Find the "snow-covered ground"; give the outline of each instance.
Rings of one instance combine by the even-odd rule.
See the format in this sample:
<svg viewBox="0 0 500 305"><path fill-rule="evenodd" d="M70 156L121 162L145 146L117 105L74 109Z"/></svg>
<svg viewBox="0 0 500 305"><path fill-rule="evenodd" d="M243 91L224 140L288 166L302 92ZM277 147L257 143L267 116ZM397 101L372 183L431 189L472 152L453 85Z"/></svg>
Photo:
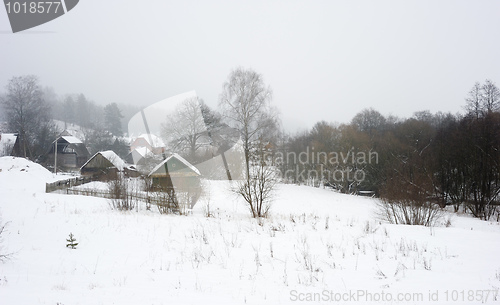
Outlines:
<svg viewBox="0 0 500 305"><path fill-rule="evenodd" d="M12 258L0 264L0 304L308 304L312 303L393 304L494 304L500 301L494 298L500 286L500 224L448 213L439 227L404 226L387 224L377 218L375 199L338 194L329 190L296 185L279 185L270 218L261 220L250 218L246 207L230 190L228 181L204 181L207 191L190 216L160 215L154 207L149 211L142 205L138 211L122 212L112 210L106 199L82 196L44 193L45 183L58 178L40 166L22 159L0 157L0 221L7 225L0 244L0 253L13 253ZM72 232L79 244L75 250L66 247L66 240ZM214 217L204 217L208 203ZM448 217L452 226L443 226Z"/></svg>

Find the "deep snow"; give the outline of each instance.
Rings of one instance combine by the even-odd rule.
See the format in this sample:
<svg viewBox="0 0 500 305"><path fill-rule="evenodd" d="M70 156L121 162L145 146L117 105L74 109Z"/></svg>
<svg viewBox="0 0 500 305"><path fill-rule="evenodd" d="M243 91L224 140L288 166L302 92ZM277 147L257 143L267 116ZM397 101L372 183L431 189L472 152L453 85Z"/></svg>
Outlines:
<svg viewBox="0 0 500 305"><path fill-rule="evenodd" d="M447 213L439 227L389 225L377 218L375 199L338 194L329 190L296 185L279 185L269 219L251 219L245 205L231 192L228 181L204 181L207 191L189 216L160 215L154 206L149 212L141 205L138 211L122 212L112 210L106 199L72 195L45 193L45 183L59 179L39 165L19 158L3 157L0 161L0 218L7 225L0 244L0 253L13 253L12 258L0 264L0 304L265 304L312 303L395 304L398 297L414 299L401 304L481 304L480 295L485 303L499 303L493 298L500 285L500 227L498 223L482 221L465 216ZM69 233L73 233L79 244L73 251L65 246ZM205 218L204 212L208 203L215 217ZM451 221L451 227L443 226L448 217ZM374 300L391 297L394 302ZM309 299L319 298L319 302L298 301ZM345 299L340 302L334 301L338 296Z"/></svg>

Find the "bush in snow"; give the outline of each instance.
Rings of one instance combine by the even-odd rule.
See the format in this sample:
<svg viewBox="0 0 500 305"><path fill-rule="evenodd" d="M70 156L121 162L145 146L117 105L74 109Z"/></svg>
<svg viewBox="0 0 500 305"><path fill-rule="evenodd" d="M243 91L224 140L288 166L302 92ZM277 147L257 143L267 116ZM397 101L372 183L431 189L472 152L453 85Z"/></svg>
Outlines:
<svg viewBox="0 0 500 305"><path fill-rule="evenodd" d="M110 194L111 198L111 204L112 208L122 211L133 210L137 205L137 200L131 193L129 189L130 187L128 180L118 175L118 178L109 182L109 188L108 190Z"/></svg>
<svg viewBox="0 0 500 305"><path fill-rule="evenodd" d="M160 191L152 192L150 195L152 199L156 204L160 214L181 214L181 211L178 199L174 190L168 190L166 191Z"/></svg>
<svg viewBox="0 0 500 305"><path fill-rule="evenodd" d="M419 165L417 161L422 160L412 161L418 164L409 165L411 162L403 158L406 162L398 162L391 172L393 176L389 177L380 191L381 199L379 205L379 210L382 218L391 223L399 224L433 226L438 222L443 215L442 210L435 199L436 198L434 185L432 180L427 173L425 168Z"/></svg>
<svg viewBox="0 0 500 305"><path fill-rule="evenodd" d="M6 232L5 231L6 224L2 225L1 220L0 218L0 262L2 262L10 258L12 254L9 254L3 253L3 247L1 246L2 240L2 233Z"/></svg>
<svg viewBox="0 0 500 305"><path fill-rule="evenodd" d="M239 183L234 191L236 193L242 196L248 205L253 218L263 217L267 217L270 209L274 190L279 178L277 171L274 167L268 165L263 161L258 161L256 165L251 166L247 178Z"/></svg>
<svg viewBox="0 0 500 305"><path fill-rule="evenodd" d="M210 207L211 197L210 187L208 186L202 185L202 192L201 196L204 202L203 211L203 215L206 217L214 217L214 213ZM203 183L204 184L207 182Z"/></svg>
<svg viewBox="0 0 500 305"><path fill-rule="evenodd" d="M382 218L390 223L397 224L417 225L434 226L438 220L442 217L442 211L437 204L430 202L415 202L410 199L400 200L394 200L382 199L379 204L379 210Z"/></svg>

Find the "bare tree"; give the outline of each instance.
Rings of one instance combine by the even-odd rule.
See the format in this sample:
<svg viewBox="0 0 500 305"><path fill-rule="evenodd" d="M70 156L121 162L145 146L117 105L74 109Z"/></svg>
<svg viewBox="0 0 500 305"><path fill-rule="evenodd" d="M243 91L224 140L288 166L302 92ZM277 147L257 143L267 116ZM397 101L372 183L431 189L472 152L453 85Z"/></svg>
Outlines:
<svg viewBox="0 0 500 305"><path fill-rule="evenodd" d="M169 142L173 150L182 152L187 151L191 161L196 158L196 153L202 146L206 144L201 141L202 137L206 136L206 128L204 118L200 107L200 103L197 97L187 99L177 108L173 114L167 116L166 121L162 126L163 137Z"/></svg>
<svg viewBox="0 0 500 305"><path fill-rule="evenodd" d="M476 120L485 116L490 113L495 112L500 110L500 91L498 87L490 80L486 80L484 84L482 85L478 82L475 83L473 87L469 92L468 96L466 99L466 107L465 107L469 114L473 116Z"/></svg>
<svg viewBox="0 0 500 305"><path fill-rule="evenodd" d="M33 75L25 75L27 76L12 77L9 81L6 87L7 91L7 95L3 100L3 104L8 120L9 129L19 134L20 140L21 151L24 157L29 157L33 158L36 152L33 151L37 141L37 133L41 131L43 132L49 130L51 125L50 116L50 106L44 101L42 93L38 83L38 78Z"/></svg>
<svg viewBox="0 0 500 305"><path fill-rule="evenodd" d="M486 113L490 113L496 111L498 111L500 106L500 91L498 87L490 80L486 80L484 85L481 87L482 91L482 100L483 108Z"/></svg>
<svg viewBox="0 0 500 305"><path fill-rule="evenodd" d="M251 167L248 175L248 179L239 182L234 192L242 196L248 205L253 218L262 217L267 217L270 209L276 184L277 184L279 176L278 171L275 167L269 165L265 160L261 160Z"/></svg>
<svg viewBox="0 0 500 305"><path fill-rule="evenodd" d="M482 100L481 86L479 82L476 82L472 88L469 92L468 96L466 99L466 110L471 114L477 119L481 116Z"/></svg>
<svg viewBox="0 0 500 305"><path fill-rule="evenodd" d="M375 130L381 130L384 126L386 124L386 120L384 116L377 111L372 108L368 108L370 109L365 109L355 115L351 122L351 125L355 125L361 131L366 132L371 135Z"/></svg>
<svg viewBox="0 0 500 305"><path fill-rule="evenodd" d="M250 69L237 68L231 72L227 80L223 85L223 90L220 96L219 106L221 107L223 117L231 124L239 130L244 150L247 175L247 180L250 180L250 165L251 143L258 138L261 133L272 124L275 124L277 117L276 111L270 105L272 94L271 88L265 85L262 75Z"/></svg>

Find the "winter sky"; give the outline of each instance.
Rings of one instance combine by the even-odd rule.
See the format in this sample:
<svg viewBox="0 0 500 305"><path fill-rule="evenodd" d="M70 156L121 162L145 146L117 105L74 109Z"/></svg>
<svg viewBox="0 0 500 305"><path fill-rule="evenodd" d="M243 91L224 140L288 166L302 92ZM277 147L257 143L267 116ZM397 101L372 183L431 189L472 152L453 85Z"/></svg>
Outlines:
<svg viewBox="0 0 500 305"><path fill-rule="evenodd" d="M475 82L490 79L500 86L500 1L318 1L314 0L262 1L134 1L128 0L112 1L82 0L75 8L62 17L27 31L12 34L5 9L0 8L0 93L13 75L38 74L42 85L53 87L57 94L82 93L97 103L104 104L113 102L142 105L148 105L174 95L193 90L211 106L216 107L223 83L232 69L239 66L253 69L262 74L274 93L273 103L280 109L285 128L292 130L311 127L316 121L347 122L363 108L372 107L385 114L407 117L420 110L460 112L464 103L464 98Z"/></svg>

